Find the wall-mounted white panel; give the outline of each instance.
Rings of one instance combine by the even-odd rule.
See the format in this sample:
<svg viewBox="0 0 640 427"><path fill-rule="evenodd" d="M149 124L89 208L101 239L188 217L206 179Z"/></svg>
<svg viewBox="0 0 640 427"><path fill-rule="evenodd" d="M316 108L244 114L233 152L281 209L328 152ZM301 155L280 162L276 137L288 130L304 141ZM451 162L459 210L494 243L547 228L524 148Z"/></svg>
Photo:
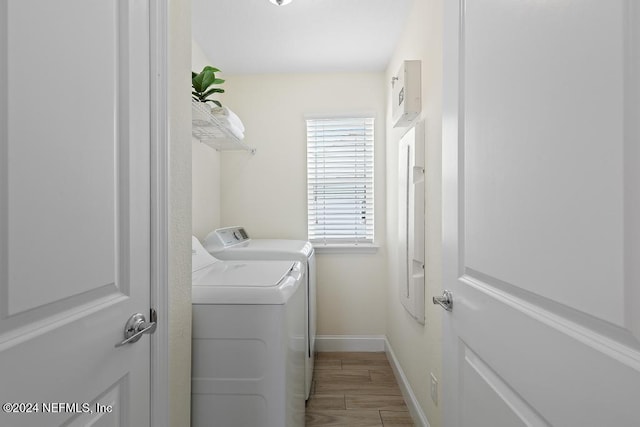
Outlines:
<svg viewBox="0 0 640 427"><path fill-rule="evenodd" d="M424 324L425 314L424 299L425 287L425 229L425 157L424 153L425 133L425 122L421 121L408 131L399 142L399 182L400 186L399 195L399 254L400 276L399 280L400 300L409 313L420 323Z"/></svg>
<svg viewBox="0 0 640 427"><path fill-rule="evenodd" d="M403 62L401 67L393 78L391 83L392 87L391 104L392 102L392 116L394 127L403 127L410 126L420 113L422 108L421 62L420 60L408 60Z"/></svg>

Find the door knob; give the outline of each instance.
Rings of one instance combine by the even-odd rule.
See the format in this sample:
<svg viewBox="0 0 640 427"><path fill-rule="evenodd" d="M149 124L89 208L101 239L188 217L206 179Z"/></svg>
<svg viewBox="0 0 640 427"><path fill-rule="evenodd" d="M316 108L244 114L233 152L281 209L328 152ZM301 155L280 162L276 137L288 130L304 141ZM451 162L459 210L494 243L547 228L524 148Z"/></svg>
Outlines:
<svg viewBox="0 0 640 427"><path fill-rule="evenodd" d="M452 311L453 303L453 299L452 292L448 290L444 290L443 292L443 296L438 297L434 297L432 298L433 304L438 304L448 311Z"/></svg>
<svg viewBox="0 0 640 427"><path fill-rule="evenodd" d="M151 322L146 322L145 316L140 313L136 313L129 318L124 329L124 340L116 344L115 347L120 347L130 343L134 343L138 341L144 333L152 334L156 329L156 320L155 310L151 309Z"/></svg>

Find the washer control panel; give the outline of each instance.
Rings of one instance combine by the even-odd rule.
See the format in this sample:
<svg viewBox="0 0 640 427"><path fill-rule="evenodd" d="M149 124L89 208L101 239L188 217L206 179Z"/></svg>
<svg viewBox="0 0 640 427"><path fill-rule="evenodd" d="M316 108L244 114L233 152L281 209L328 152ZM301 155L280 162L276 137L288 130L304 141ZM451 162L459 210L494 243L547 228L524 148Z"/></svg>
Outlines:
<svg viewBox="0 0 640 427"><path fill-rule="evenodd" d="M249 237L244 228L235 226L215 230L215 233L219 240L225 247L233 245L247 241Z"/></svg>

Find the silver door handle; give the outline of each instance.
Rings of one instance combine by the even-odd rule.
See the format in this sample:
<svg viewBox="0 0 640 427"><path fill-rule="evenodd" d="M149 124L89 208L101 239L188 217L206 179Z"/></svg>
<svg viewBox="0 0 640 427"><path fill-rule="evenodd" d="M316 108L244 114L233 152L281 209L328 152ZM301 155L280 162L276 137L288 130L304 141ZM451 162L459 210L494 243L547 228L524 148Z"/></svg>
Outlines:
<svg viewBox="0 0 640 427"><path fill-rule="evenodd" d="M438 297L434 297L432 298L433 304L438 304L448 311L452 311L453 303L453 299L452 292L448 290L444 290L443 292L443 296Z"/></svg>
<svg viewBox="0 0 640 427"><path fill-rule="evenodd" d="M124 340L116 344L115 347L120 347L130 343L134 343L138 341L144 333L152 334L156 329L156 319L154 318L155 310L152 310L152 321L147 323L145 317L142 313L137 313L131 316L127 322L124 329Z"/></svg>

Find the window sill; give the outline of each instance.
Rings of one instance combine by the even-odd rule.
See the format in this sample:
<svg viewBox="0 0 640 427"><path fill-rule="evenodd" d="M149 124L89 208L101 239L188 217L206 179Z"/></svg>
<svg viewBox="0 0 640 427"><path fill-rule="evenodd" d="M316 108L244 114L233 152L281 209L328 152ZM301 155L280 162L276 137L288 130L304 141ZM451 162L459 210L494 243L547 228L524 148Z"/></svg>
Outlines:
<svg viewBox="0 0 640 427"><path fill-rule="evenodd" d="M346 254L351 253L377 253L380 245L367 243L368 244L325 244L316 242L312 244L316 253Z"/></svg>

